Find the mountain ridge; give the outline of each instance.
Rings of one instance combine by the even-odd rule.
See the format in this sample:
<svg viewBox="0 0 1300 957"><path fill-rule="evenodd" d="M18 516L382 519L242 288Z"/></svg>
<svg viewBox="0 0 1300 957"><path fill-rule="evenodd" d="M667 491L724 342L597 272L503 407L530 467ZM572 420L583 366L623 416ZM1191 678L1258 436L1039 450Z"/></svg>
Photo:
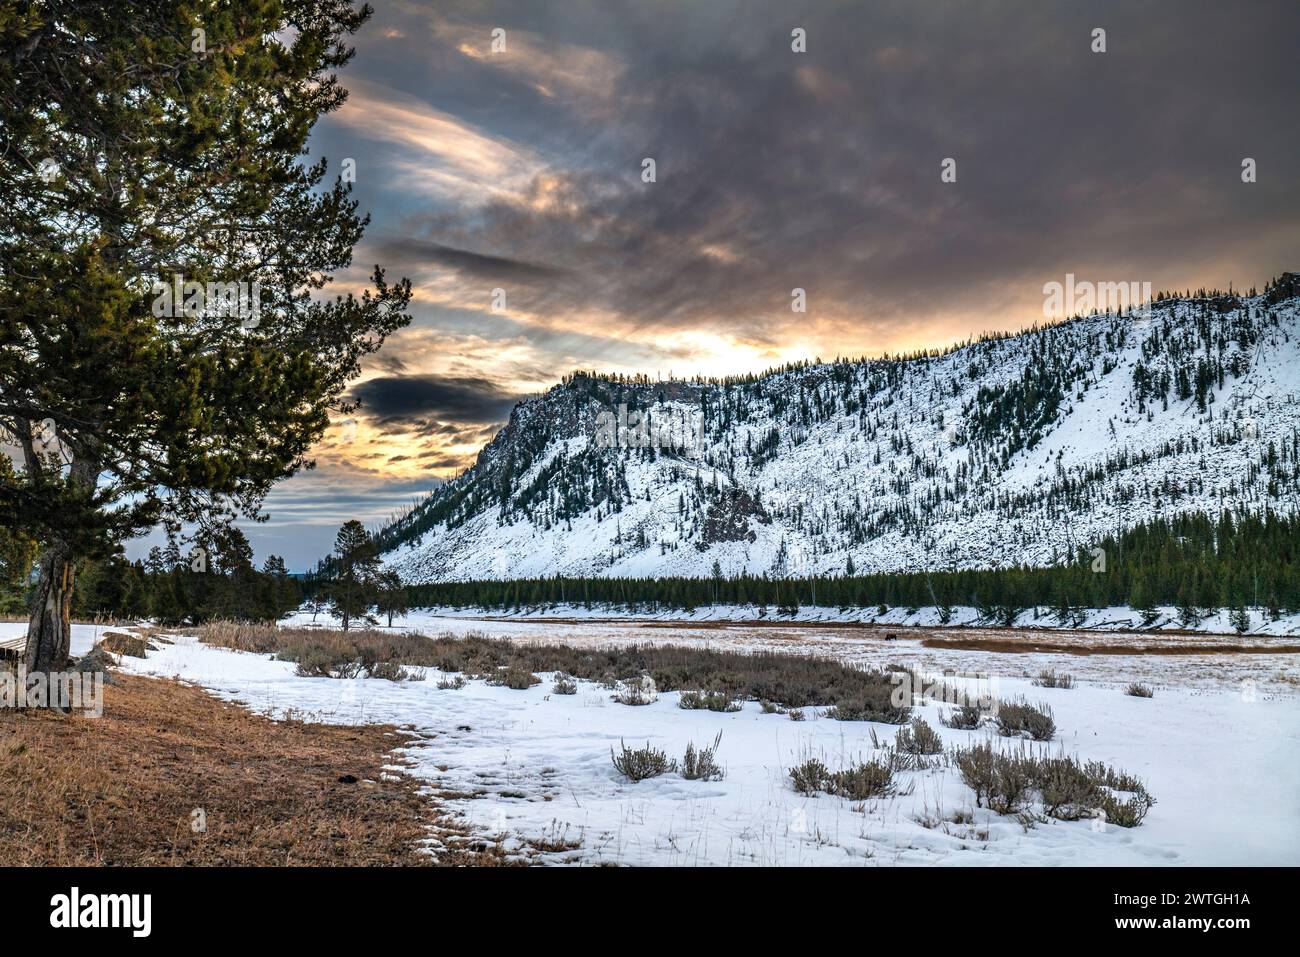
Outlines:
<svg viewBox="0 0 1300 957"><path fill-rule="evenodd" d="M1126 312L1097 314L907 357L798 364L758 376L660 382L579 372L542 395L519 404L475 464L376 535L387 563L413 582L565 575L702 577L716 573L802 575L1055 564L1101 537L1157 516L1195 511L1295 512L1300 503L1300 275L1288 273L1254 296L1220 293L1163 299Z"/></svg>

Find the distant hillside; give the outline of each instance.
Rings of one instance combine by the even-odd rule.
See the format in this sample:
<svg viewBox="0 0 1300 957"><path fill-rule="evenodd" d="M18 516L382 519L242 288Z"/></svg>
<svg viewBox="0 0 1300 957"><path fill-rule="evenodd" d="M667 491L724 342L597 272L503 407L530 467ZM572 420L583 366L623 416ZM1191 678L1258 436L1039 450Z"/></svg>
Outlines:
<svg viewBox="0 0 1300 957"><path fill-rule="evenodd" d="M796 576L1056 564L1096 541L1155 518L1192 513L1294 514L1300 506L1300 276L1289 273L1257 295L1212 294L1167 299L1126 313L1090 316L919 357L803 364L764 375L714 381L651 382L578 374L517 409L474 466L379 534L389 564L413 582L570 575L607 577L749 575ZM638 447L637 413L645 413L673 447Z"/></svg>

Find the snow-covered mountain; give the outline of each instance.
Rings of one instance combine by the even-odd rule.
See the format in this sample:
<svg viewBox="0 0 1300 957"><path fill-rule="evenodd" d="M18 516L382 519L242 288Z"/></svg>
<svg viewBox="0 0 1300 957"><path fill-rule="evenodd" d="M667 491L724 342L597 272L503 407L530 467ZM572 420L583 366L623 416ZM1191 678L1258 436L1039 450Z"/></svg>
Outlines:
<svg viewBox="0 0 1300 957"><path fill-rule="evenodd" d="M1168 299L1120 314L1094 315L922 356L803 364L764 375L714 381L640 381L580 374L520 405L475 465L379 534L387 562L411 582L568 575L641 576L755 573L786 575L1052 564L1107 534L1162 514L1229 509L1295 511L1300 504L1300 275L1290 272L1257 296L1209 295Z"/></svg>

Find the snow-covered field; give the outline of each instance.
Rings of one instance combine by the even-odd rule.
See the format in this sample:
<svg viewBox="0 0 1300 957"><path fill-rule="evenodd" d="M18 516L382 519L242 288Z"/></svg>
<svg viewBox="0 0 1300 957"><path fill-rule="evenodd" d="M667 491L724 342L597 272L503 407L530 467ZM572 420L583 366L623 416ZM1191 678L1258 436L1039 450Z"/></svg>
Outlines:
<svg viewBox="0 0 1300 957"><path fill-rule="evenodd" d="M793 616L753 605L705 605L689 611L674 608L657 611L634 611L621 606L557 604L510 610L506 615L497 610L450 607L415 609L402 618L403 627L425 629L451 618L478 618L616 621L647 622L728 622L776 624L803 623L851 623L933 628L939 627L988 627L977 609L967 606L953 606L945 626L936 607L904 608L841 608L801 605ZM1237 636L1229 609L1217 609L1190 627L1180 621L1178 610L1167 606L1154 609L1156 617L1144 627L1142 613L1125 606L1080 609L1077 624L1063 624L1051 609L1040 605L1020 612L1013 627L1020 629L1078 631L1136 631L1145 635L1193 631L1199 634ZM1261 609L1247 609L1250 627L1242 634L1253 636L1300 636L1300 613L1280 616L1276 621ZM303 612L287 620L291 624L316 624L329 620L324 616Z"/></svg>
<svg viewBox="0 0 1300 957"><path fill-rule="evenodd" d="M861 804L829 796L803 797L791 789L787 770L807 757L820 757L832 769L872 755L872 730L883 745L893 740L892 725L831 721L809 708L805 722L762 712L755 702L729 714L679 709L675 692L641 708L618 704L598 685L583 681L573 697L551 694L551 680L522 692L471 680L461 690L439 689L436 671L422 681L343 680L296 677L293 664L206 646L184 637L143 659L122 659L128 671L190 680L258 711L335 722L391 722L412 727L409 768L473 825L540 861L637 864L1048 864L1081 865L1188 864L1300 865L1300 656L1292 654L1127 655L1013 654L925 647L909 637L891 641L841 628L749 629L739 626L469 620L425 617L420 631L494 634L514 639L593 643L655 640L731 648L764 647L831 655L861 663L893 662L988 675L998 696L1051 704L1060 733L1046 750L1106 762L1138 775L1159 801L1139 829L1045 819L1029 826L975 807L972 794L950 765L900 774L904 787L894 796ZM721 782L688 781L676 773L634 784L621 779L611 765L610 748L650 743L680 760L688 742L706 746L721 731ZM1072 673L1080 683L1070 690L1033 687L1028 677L1046 666ZM950 745L966 745L989 735L939 727L936 704L917 708ZM1154 684L1156 697L1142 700L1122 693L1131 679ZM86 651L102 628L75 627L74 652ZM568 846L540 854L526 842ZM21 634L23 625L4 624L0 635Z"/></svg>
<svg viewBox="0 0 1300 957"><path fill-rule="evenodd" d="M1226 688L1245 693L1300 695L1300 655L1292 652L1297 642L1286 634L1255 633L1248 636L1121 631L1117 626L1092 631L1055 629L1047 622L1014 630L970 627L940 629L880 619L891 628L847 628L839 618L819 624L810 614L830 609L801 609L800 619L754 625L717 618L678 619L653 617L600 618L571 606L572 617L540 613L534 616L492 617L461 610L422 609L396 621L393 629L428 634L488 634L521 642L555 642L572 645L653 643L688 645L743 652L762 649L833 657L867 668L898 662L932 672L968 672L1028 680L1044 669L1066 670L1077 678L1125 687L1132 680L1160 686L1174 677L1179 687L1218 692ZM1029 648L1042 644L1058 650L1009 654L1001 650L944 646L955 641L965 645L1013 640ZM339 627L327 614L300 613L286 620L286 626ZM1185 653L1189 642L1200 649L1277 648L1277 654ZM1134 654L1116 654L1132 647Z"/></svg>

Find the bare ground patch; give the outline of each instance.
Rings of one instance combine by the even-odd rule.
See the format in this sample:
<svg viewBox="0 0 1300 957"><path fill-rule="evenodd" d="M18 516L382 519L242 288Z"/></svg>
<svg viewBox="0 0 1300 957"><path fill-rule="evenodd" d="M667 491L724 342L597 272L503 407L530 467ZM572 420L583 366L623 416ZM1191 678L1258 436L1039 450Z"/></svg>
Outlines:
<svg viewBox="0 0 1300 957"><path fill-rule="evenodd" d="M402 762L391 753L406 740L392 725L337 726L267 719L180 682L114 674L102 719L29 711L0 713L0 865L355 865L502 864L502 853L472 836L409 777L382 769ZM436 860L419 847L431 835L447 848ZM207 830L194 829L199 809Z"/></svg>

